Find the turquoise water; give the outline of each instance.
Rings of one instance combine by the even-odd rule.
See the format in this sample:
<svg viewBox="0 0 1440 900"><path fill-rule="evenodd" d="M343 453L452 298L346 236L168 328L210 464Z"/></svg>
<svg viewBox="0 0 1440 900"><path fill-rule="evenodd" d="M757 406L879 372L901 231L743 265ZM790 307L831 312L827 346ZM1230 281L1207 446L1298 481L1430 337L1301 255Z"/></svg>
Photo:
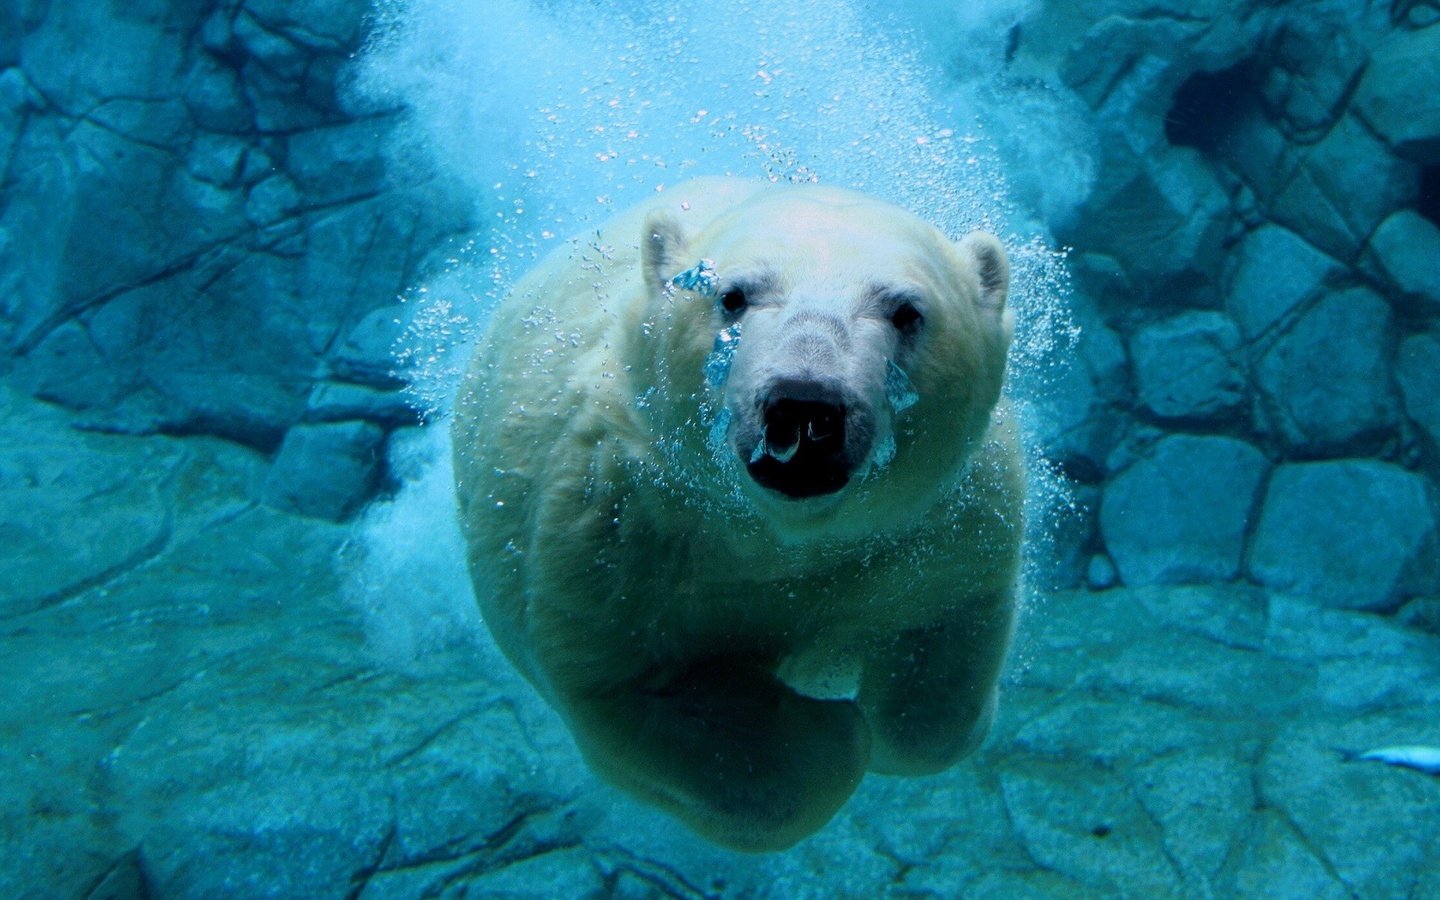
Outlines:
<svg viewBox="0 0 1440 900"><path fill-rule="evenodd" d="M1429 896L1440 894L1436 712L1440 705L1440 161L1440 16L1432 3L1212 5L898 2L459 0L77 4L28 0L0 5L0 667L0 895L21 897L630 896L726 897ZM1022 427L1030 482L1021 605L993 727L981 748L944 773L916 779L869 775L829 824L783 853L743 854L716 847L591 773L563 722L493 644L470 590L448 456L453 393L474 341L514 282L556 248L601 263L617 253L594 229L696 175L857 188L912 210L953 238L980 227L1000 235L1011 258L1017 330L1006 391ZM562 344L579 339L563 321L544 321ZM913 401L894 378L893 407Z"/></svg>

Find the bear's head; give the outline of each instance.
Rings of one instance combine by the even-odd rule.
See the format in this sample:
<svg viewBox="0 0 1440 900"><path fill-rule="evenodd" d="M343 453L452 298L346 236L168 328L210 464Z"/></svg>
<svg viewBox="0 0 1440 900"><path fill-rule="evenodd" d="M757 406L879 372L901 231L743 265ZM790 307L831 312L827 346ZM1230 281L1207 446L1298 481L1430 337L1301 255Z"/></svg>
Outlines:
<svg viewBox="0 0 1440 900"><path fill-rule="evenodd" d="M656 210L646 220L641 248L648 298L651 355L647 364L662 400L657 425L671 434L704 430L711 464L733 460L742 489L767 517L782 522L790 532L825 531L824 521L870 517L920 508L954 481L984 430L1000 395L1013 321L1005 305L1009 279L1008 259L996 238L977 231L955 244L929 224L890 204L848 190L800 185L751 197L691 235L672 211Z"/></svg>

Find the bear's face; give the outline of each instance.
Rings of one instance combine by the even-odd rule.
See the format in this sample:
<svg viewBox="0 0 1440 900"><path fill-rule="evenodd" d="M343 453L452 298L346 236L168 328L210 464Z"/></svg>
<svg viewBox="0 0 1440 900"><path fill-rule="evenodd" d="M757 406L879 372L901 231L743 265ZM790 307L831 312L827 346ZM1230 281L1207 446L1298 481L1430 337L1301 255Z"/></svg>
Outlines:
<svg viewBox="0 0 1440 900"><path fill-rule="evenodd" d="M998 398L1009 334L1003 306L1009 273L1002 249L990 236L972 236L956 246L927 224L891 205L858 194L826 188L795 188L742 204L693 236L684 235L672 214L655 214L646 223L645 261L652 302L665 331L658 338L663 390L681 397L701 395L719 424L711 427L710 446L733 458L743 489L758 505L791 520L828 516L849 498L885 481L884 494L937 490L964 462Z"/></svg>

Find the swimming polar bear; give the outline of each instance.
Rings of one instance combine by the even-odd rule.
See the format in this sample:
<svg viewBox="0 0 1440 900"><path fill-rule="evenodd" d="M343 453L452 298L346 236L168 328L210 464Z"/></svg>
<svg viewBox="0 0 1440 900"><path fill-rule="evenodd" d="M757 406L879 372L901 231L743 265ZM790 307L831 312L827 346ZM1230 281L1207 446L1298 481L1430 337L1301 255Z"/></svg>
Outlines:
<svg viewBox="0 0 1440 900"><path fill-rule="evenodd" d="M878 199L841 189L706 179L683 184L556 251L513 288L481 339L458 398L453 435L459 514L478 603L500 647L562 716L592 769L722 845L752 851L783 849L820 828L842 806L866 772L923 775L945 769L980 744L994 714L997 678L1012 632L1023 502L1020 454L1000 396L1014 320L1006 307L1010 264L995 237L975 232L956 243L913 215Z"/></svg>

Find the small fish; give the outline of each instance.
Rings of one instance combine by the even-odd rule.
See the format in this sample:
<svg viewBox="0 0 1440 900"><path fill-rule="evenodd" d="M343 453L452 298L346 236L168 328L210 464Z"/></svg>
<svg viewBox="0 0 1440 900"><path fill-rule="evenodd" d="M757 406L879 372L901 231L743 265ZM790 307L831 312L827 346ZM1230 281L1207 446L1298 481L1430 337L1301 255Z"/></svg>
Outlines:
<svg viewBox="0 0 1440 900"><path fill-rule="evenodd" d="M1427 774L1440 776L1440 747L1421 745L1401 745L1374 749L1361 753L1340 751L1346 761L1377 761L1392 765L1410 768Z"/></svg>

